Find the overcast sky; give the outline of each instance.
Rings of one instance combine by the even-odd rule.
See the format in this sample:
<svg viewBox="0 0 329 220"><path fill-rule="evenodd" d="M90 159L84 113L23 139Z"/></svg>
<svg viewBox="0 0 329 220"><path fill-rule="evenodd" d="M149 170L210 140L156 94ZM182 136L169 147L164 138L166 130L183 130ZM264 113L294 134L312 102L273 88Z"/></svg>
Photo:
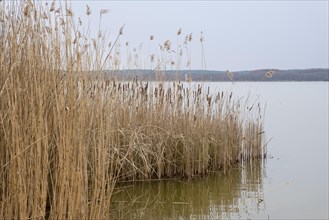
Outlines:
<svg viewBox="0 0 329 220"><path fill-rule="evenodd" d="M193 40L191 44L192 62L192 69L201 69L201 55L200 32L204 32L205 42L206 69L211 70L229 70L233 71L265 68L282 69L317 68L328 68L328 26L329 1L80 1L74 0L71 5L76 17L80 16L85 19L86 3L92 9L91 22L92 33L96 36L99 20L99 13L101 9L110 9L109 13L102 15L102 29L108 31L109 37L113 40L116 36L121 26L125 24L124 33L120 41L123 46L127 40L131 46L138 46L143 43L142 52L145 55L156 51L155 47L166 40L172 40L175 50L177 43L177 30L182 27L182 35L179 41L181 45L186 34L193 33ZM155 40L150 47L149 35L155 35Z"/></svg>

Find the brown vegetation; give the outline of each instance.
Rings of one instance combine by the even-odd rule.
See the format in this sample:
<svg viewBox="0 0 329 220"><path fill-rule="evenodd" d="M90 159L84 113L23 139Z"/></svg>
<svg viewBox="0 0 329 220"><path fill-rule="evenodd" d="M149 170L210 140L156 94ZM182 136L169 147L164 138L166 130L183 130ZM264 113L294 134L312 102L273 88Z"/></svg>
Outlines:
<svg viewBox="0 0 329 220"><path fill-rule="evenodd" d="M81 22L74 23L72 10L66 5L56 9L55 3L45 7L30 1L0 3L0 192L0 218L11 219L45 218L96 219L109 217L111 196L117 179L130 180L179 176L191 177L206 174L209 170L228 169L232 164L262 157L265 152L262 146L262 121L259 114L255 117L251 114L246 114L240 104L232 99L232 94L220 93L213 96L202 84L196 87L178 82L167 84L163 82L140 82L136 80L128 82L110 80L101 71L105 69L116 69L117 65L110 58L115 42L105 55L105 41L101 32L96 40L81 34L82 26ZM118 39L122 33L122 28L118 35ZM93 75L86 73L93 70ZM88 6L87 15L91 13ZM101 11L101 16L107 11Z"/></svg>

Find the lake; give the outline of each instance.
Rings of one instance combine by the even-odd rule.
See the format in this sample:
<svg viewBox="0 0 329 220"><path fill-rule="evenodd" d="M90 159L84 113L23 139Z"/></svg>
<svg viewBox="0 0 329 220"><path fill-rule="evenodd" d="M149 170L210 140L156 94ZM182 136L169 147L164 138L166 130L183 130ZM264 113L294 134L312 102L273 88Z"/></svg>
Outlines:
<svg viewBox="0 0 329 220"><path fill-rule="evenodd" d="M268 219L290 218L297 219L328 219L328 119L328 100L329 86L328 82L238 82L234 83L222 82L203 83L210 87L212 91L232 91L236 97L248 98L251 105L254 101L266 104L265 125L266 138L269 142L267 146L268 154L266 160L253 162L250 166L232 168L226 176L219 172L213 173L209 176L188 181L174 180L138 182L131 184L119 184L113 197L112 217L116 219Z"/></svg>

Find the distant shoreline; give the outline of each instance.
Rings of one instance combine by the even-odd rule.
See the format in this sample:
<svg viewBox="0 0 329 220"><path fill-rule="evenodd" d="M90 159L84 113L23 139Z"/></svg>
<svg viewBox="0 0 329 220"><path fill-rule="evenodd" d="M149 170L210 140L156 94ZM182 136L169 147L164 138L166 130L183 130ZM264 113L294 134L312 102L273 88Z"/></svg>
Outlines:
<svg viewBox="0 0 329 220"><path fill-rule="evenodd" d="M156 71L154 70L140 69L109 71L102 71L109 77L124 80L130 80L136 78L143 81L156 81L160 80L167 81L198 81L223 82L227 81L242 82L253 82L257 81L262 82L287 82L292 81L296 82L311 81L317 82L320 81L329 82L329 69L323 68L314 68L312 69L293 69L289 70L267 69L251 70L231 72L224 71L204 70L165 70Z"/></svg>

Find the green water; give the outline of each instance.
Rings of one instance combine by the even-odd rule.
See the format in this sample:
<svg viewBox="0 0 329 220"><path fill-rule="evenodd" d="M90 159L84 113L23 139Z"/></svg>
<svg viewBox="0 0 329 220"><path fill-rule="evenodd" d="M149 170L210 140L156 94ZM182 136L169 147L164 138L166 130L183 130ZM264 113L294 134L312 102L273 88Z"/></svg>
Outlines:
<svg viewBox="0 0 329 220"><path fill-rule="evenodd" d="M112 214L112 219L177 219L181 218L186 219L214 219L224 217L241 216L242 212L247 212L252 208L254 212L261 212L264 208L264 202L263 185L262 181L263 177L263 165L259 162L255 162L250 166L233 168L225 175L220 172L214 173L205 177L199 177L188 181L174 180L139 182L134 184L124 183L119 184L113 197Z"/></svg>

